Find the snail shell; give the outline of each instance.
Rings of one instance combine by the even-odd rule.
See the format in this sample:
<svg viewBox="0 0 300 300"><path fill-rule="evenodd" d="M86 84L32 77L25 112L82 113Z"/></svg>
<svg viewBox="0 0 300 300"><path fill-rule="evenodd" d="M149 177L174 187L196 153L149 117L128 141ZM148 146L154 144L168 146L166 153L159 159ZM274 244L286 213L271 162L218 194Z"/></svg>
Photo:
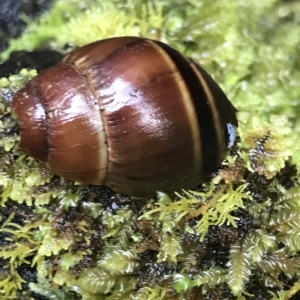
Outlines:
<svg viewBox="0 0 300 300"><path fill-rule="evenodd" d="M119 37L94 42L73 51L58 64L42 72L32 80L13 97L12 106L18 115L21 132L21 148L29 155L49 163L52 172L70 179L93 185L106 185L117 192L137 196L151 196L157 191L169 192L195 187L219 166L235 139L235 129L237 125L236 110L216 82L198 65L171 47L161 42L137 37Z"/></svg>

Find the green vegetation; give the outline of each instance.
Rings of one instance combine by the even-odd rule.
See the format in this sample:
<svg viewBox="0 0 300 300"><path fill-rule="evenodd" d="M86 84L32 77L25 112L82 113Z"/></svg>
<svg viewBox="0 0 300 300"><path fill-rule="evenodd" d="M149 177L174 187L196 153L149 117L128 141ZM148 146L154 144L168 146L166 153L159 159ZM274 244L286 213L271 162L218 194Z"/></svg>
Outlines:
<svg viewBox="0 0 300 300"><path fill-rule="evenodd" d="M0 268L0 299L32 299L38 294L50 299L69 300L85 299L90 300L147 299L152 300L239 299L293 300L300 296L300 194L299 177L300 161L298 136L300 132L300 45L300 5L297 1L261 0L190 1L86 0L83 5L79 0L56 1L51 11L36 21L31 21L27 30L18 40L12 40L9 49L1 58L6 60L10 51L50 46L62 51L65 45L82 45L94 40L118 35L139 35L162 40L183 52L204 66L222 87L239 111L239 139L220 169L210 180L194 191L177 191L175 196L159 195L158 199L132 199L115 195L108 189L101 187L88 187L51 175L46 164L25 156L20 149L15 117L9 106L10 96L37 73L33 70L23 70L18 74L0 80Z"/></svg>

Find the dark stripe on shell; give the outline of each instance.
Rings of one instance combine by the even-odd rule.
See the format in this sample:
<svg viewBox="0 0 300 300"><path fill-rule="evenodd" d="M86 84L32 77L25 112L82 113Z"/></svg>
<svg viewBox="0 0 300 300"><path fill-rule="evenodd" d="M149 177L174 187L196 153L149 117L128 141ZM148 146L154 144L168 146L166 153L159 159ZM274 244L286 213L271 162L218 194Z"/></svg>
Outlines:
<svg viewBox="0 0 300 300"><path fill-rule="evenodd" d="M204 158L203 165L203 170L205 174L211 172L211 167L215 167L218 163L219 157L219 150L217 146L219 144L215 127L213 113L204 88L199 80L198 76L194 71L192 67L193 62L188 60L180 53L166 44L159 42L155 42L163 49L164 49L177 66L181 74L184 79L188 89L191 95L191 99L193 100L196 113L200 130L199 129L202 148L202 157Z"/></svg>

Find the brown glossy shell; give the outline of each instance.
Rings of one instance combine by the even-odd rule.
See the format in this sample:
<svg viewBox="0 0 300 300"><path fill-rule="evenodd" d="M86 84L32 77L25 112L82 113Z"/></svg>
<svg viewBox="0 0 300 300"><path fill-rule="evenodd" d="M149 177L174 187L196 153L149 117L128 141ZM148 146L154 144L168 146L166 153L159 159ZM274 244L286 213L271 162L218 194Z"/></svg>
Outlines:
<svg viewBox="0 0 300 300"><path fill-rule="evenodd" d="M236 111L221 89L201 67L172 48L158 41L135 37L121 37L98 41L77 49L68 55L57 65L40 73L23 89L16 94L12 102L12 106L18 114L21 131L21 146L27 154L48 162L53 172L67 178L95 185L102 184L109 186L117 192L137 196L151 196L157 191L170 192L194 187L219 166L227 153L228 147L235 140Z"/></svg>

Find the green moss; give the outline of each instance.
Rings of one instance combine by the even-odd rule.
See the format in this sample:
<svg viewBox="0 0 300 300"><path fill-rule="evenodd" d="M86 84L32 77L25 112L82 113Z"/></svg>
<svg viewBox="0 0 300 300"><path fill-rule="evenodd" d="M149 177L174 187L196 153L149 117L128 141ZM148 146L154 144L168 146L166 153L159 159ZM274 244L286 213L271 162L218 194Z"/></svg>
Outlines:
<svg viewBox="0 0 300 300"><path fill-rule="evenodd" d="M33 232L41 225L42 221L32 222L22 226L11 221L15 217L15 213L11 213L1 226L0 233L4 233L8 234L6 241L6 245L2 245L0 251L0 256L6 263L1 273L0 282L0 296L4 298L10 297L13 299L17 298L17 294L22 290L22 284L26 281L18 274L18 268L24 264L30 264L31 257L38 249L39 244L34 241Z"/></svg>
<svg viewBox="0 0 300 300"><path fill-rule="evenodd" d="M212 183L206 192L194 192L196 191L185 192L184 195L179 195L179 200L175 202L168 198L166 199L169 201L157 202L158 208L147 211L142 217L160 220L163 233L167 233L170 232L178 226L184 216L186 220L202 216L196 226L196 233L200 236L200 240L203 240L210 226L217 225L229 224L236 227L236 218L231 215L231 212L244 206L242 199L245 198L251 198L248 194L243 192L246 188L247 184L241 185L235 190L233 190L231 185L225 186L225 185L220 189ZM170 241L166 241L167 245Z"/></svg>
<svg viewBox="0 0 300 300"><path fill-rule="evenodd" d="M2 57L7 57L9 52L18 49L32 49L46 44L60 50L67 44L81 45L97 39L121 35L140 35L158 39L168 43L202 64L222 86L239 111L239 140L218 172L195 191L178 191L175 198L159 195L158 200L118 197L105 188L80 185L52 175L45 164L26 157L19 148L19 134L15 130L16 121L9 106L10 96L35 75L35 71L22 70L20 74L0 79L0 216L0 254L2 271L0 277L0 296L12 299L29 299L34 292L50 299L114 299L249 299L253 296L262 299L295 299L299 294L300 247L299 238L300 231L299 142L299 64L299 3L272 0L236 1L163 1L104 1L92 0L84 1L55 1L51 12L30 23L26 32L17 40L11 41L9 50ZM37 276L27 280L21 270L31 267Z"/></svg>

